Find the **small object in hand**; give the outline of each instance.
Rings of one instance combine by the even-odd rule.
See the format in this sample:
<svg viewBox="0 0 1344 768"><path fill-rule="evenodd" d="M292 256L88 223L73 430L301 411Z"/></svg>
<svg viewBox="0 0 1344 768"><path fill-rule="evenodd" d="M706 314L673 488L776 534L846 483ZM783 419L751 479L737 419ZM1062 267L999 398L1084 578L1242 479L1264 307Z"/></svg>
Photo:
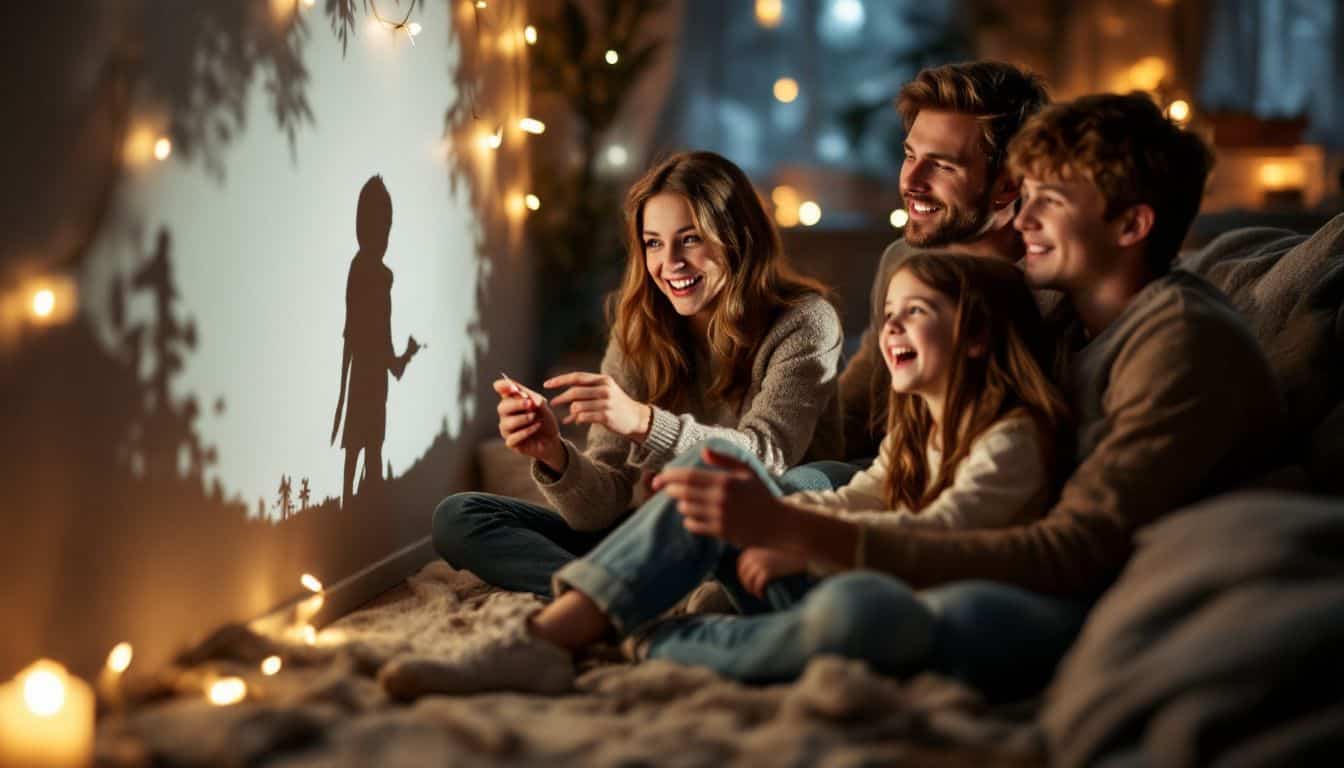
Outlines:
<svg viewBox="0 0 1344 768"><path fill-rule="evenodd" d="M530 407L534 406L535 404L530 396L522 390L520 386L510 377L501 371L500 376L509 384L515 395L516 395L524 399Z"/></svg>

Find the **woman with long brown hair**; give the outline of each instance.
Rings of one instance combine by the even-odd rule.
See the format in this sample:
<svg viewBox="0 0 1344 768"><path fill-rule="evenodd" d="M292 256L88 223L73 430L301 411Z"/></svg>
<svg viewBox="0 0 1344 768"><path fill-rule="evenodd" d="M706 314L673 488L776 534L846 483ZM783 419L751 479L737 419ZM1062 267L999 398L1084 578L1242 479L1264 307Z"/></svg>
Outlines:
<svg viewBox="0 0 1344 768"><path fill-rule="evenodd" d="M746 175L729 160L710 152L686 152L665 159L631 187L624 204L628 257L623 281L608 305L611 335L599 372L572 372L544 381L544 388L560 392L550 399L506 377L496 381L500 433L509 448L532 459L532 476L552 508L482 493L455 494L441 503L434 514L433 539L437 551L455 567L469 569L496 586L548 595L552 573L589 549L647 496L651 476L676 455L708 439L725 440L758 459L775 476L804 459L839 455L840 432L836 371L843 338L839 319L822 286L793 272L785 260L778 233ZM555 409L566 406L565 423L591 424L585 452L560 435Z"/></svg>
<svg viewBox="0 0 1344 768"><path fill-rule="evenodd" d="M430 691L461 692L489 689L562 690L572 678L571 653L615 630L639 638L626 645L631 655L709 666L725 676L757 682L792 678L818 652L865 659L883 672L899 672L922 661L937 621L935 607L891 611L892 603L919 599L901 581L861 569L895 568L901 553L883 549L889 529L911 526L947 529L986 529L1025 523L1044 514L1061 479L1069 409L1045 373L1048 348L1039 311L1019 269L1008 263L960 253L915 252L897 265L888 284L880 345L890 377L889 429L875 464L838 490L786 495L757 458L731 443L717 440L672 462L652 483L660 492L595 549L555 573L556 601L452 661L404 659L385 668L381 678L391 694L406 698ZM691 616L649 624L712 573L723 585L744 616ZM765 590L785 577L796 579L790 590Z"/></svg>

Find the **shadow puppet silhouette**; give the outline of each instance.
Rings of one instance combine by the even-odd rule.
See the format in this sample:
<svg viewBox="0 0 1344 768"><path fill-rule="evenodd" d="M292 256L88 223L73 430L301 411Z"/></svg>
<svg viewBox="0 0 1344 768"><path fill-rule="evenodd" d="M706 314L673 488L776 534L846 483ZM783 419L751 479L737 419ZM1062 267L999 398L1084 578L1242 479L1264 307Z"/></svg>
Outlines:
<svg viewBox="0 0 1344 768"><path fill-rule="evenodd" d="M345 415L341 446L345 451L342 504L347 508L354 498L354 474L360 451L364 453L364 473L358 489L359 496L367 502L383 482L381 450L385 435L389 372L399 380L409 362L421 347L413 336L409 337L405 352L398 357L394 351L390 328L392 271L383 264L392 222L392 202L380 175L373 175L361 189L357 205L356 230L359 249L351 263L346 288L346 313L340 387L331 438L333 444L341 428L342 410ZM347 403L347 374L349 382Z"/></svg>

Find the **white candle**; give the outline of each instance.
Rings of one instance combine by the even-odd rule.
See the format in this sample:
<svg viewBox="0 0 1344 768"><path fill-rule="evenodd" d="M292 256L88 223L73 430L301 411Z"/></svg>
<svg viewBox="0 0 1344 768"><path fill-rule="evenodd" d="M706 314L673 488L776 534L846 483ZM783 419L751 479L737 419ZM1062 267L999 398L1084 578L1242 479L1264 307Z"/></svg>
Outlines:
<svg viewBox="0 0 1344 768"><path fill-rule="evenodd" d="M61 664L47 660L39 660L24 670L13 680L0 687L0 766L7 768L73 768L90 765L94 734L94 697L91 687L79 678L68 674Z"/></svg>

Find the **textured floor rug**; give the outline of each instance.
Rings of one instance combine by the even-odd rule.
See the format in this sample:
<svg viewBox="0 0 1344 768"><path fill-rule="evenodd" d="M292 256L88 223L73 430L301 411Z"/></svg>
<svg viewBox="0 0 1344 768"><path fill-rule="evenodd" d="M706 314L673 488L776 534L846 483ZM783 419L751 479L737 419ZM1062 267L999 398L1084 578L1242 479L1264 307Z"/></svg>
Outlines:
<svg viewBox="0 0 1344 768"><path fill-rule="evenodd" d="M1039 735L1027 709L988 711L975 691L929 674L900 682L871 673L863 664L826 656L813 660L800 680L790 685L746 686L722 679L707 670L657 662L634 665L586 659L574 693L554 698L505 693L464 697L432 696L406 706L388 700L374 680L379 666L402 652L450 654L495 612L512 611L535 597L492 590L472 575L436 562L409 579L406 597L355 612L325 629L313 644L279 641L240 626L226 627L153 677L128 680L123 706L102 716L98 744L99 765L320 767L465 765L568 766L723 766L748 765L811 766L1036 764L1044 762ZM247 689L243 700L222 707L206 700L212 683L229 676L241 677ZM259 664L273 654L284 664L275 675L264 675Z"/></svg>

